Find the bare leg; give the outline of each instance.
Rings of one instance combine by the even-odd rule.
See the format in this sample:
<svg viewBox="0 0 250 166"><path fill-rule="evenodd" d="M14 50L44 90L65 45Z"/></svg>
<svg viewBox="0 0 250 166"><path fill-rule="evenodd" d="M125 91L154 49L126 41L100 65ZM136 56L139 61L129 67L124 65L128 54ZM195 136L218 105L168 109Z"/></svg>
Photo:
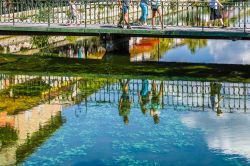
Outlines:
<svg viewBox="0 0 250 166"><path fill-rule="evenodd" d="M128 17L128 13L125 13L124 16L124 20L127 25L129 25Z"/></svg>
<svg viewBox="0 0 250 166"><path fill-rule="evenodd" d="M122 13L119 20L118 24L121 24L124 18L124 14Z"/></svg>
<svg viewBox="0 0 250 166"><path fill-rule="evenodd" d="M156 11L153 11L152 14L152 28L154 28L155 22Z"/></svg>
<svg viewBox="0 0 250 166"><path fill-rule="evenodd" d="M163 25L163 18L159 7L157 10L157 11L159 15L161 25Z"/></svg>
<svg viewBox="0 0 250 166"><path fill-rule="evenodd" d="M224 24L222 18L220 19L219 20L222 26L224 26Z"/></svg>

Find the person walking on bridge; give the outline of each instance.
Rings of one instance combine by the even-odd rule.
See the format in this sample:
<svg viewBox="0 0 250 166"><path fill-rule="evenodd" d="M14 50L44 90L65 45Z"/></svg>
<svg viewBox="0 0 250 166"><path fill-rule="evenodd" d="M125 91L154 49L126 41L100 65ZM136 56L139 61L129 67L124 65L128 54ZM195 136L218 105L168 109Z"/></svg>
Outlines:
<svg viewBox="0 0 250 166"><path fill-rule="evenodd" d="M155 21L156 13L160 14L159 15L161 26L163 24L163 20L162 15L160 9L160 0L151 0L152 15L152 29L156 29L155 25Z"/></svg>
<svg viewBox="0 0 250 166"><path fill-rule="evenodd" d="M122 13L120 17L120 19L118 25L119 28L123 28L122 22L124 21L127 26L128 29L131 29L131 27L129 23L129 16L128 14L129 10L130 0L118 0L118 5L121 10L121 14Z"/></svg>
<svg viewBox="0 0 250 166"><path fill-rule="evenodd" d="M142 14L139 20L142 24L143 25L147 25L147 21L146 23L148 15L148 6L149 0L138 0L138 5L139 3L141 8Z"/></svg>
<svg viewBox="0 0 250 166"><path fill-rule="evenodd" d="M223 8L223 5L218 1L220 0L210 0L210 16L209 27L211 27L213 22L214 25L214 21L218 19L219 19L220 23L222 25L222 29L224 26L224 22L223 24L222 16L220 12L220 8Z"/></svg>
<svg viewBox="0 0 250 166"><path fill-rule="evenodd" d="M69 0L69 18L67 24L68 25L72 25L72 23L75 23L76 25L80 25L80 24L79 20L80 21L78 13L76 4L76 0Z"/></svg>

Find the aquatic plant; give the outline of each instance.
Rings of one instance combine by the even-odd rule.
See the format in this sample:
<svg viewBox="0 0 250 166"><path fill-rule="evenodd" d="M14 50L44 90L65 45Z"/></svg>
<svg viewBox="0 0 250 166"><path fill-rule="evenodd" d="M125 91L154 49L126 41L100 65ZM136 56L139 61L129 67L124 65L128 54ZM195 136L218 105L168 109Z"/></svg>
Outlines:
<svg viewBox="0 0 250 166"><path fill-rule="evenodd" d="M11 144L16 142L18 138L17 131L18 130L16 130L12 127L9 125L5 125L7 126L1 126L0 129L0 141L2 145L2 147L7 146ZM1 145L0 148L1 150Z"/></svg>

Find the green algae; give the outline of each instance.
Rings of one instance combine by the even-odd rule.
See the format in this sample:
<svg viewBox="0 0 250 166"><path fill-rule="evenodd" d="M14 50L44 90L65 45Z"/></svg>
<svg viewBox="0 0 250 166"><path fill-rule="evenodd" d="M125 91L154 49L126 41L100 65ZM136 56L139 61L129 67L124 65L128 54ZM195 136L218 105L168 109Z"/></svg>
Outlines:
<svg viewBox="0 0 250 166"><path fill-rule="evenodd" d="M81 63L74 59L70 59L51 57L27 56L5 55L0 55L0 59L5 59L5 63L0 63L0 71L5 72L37 73L35 74L49 73L53 75L69 75L74 76L97 75L101 75L107 77L119 77L119 76L131 78L138 78L143 77L152 78L159 77L162 79L170 79L193 80L220 81L239 82L249 82L249 73L250 65L226 65L204 64L175 63L151 62L135 62L137 63L124 62L123 64L115 62L108 62L96 60L85 60ZM8 62L8 59L11 59L11 62Z"/></svg>

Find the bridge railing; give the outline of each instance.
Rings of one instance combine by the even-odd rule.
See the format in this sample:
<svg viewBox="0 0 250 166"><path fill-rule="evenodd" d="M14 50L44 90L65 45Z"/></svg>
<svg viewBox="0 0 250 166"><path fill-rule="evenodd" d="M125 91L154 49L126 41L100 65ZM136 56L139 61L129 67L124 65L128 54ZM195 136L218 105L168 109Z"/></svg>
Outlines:
<svg viewBox="0 0 250 166"><path fill-rule="evenodd" d="M19 23L32 24L45 24L48 26L55 24L66 24L70 19L70 6L68 0L61 0L37 1L34 3L28 3L25 1L12 1L0 0L0 23L11 23L14 25ZM184 27L199 27L203 29L208 26L210 14L210 7L209 2L203 1L197 1L167 0L165 1L160 1L160 6L159 8L160 12L163 16L163 23L161 26L159 20L159 15L157 16L156 21L158 27L163 29L169 26ZM120 7L116 1L97 1L95 2L80 0L75 3L77 10L77 22L86 28L98 25L117 25L119 19L121 15ZM223 7L220 11L226 26L240 29L246 31L246 29L250 28L250 1L239 1L237 2L229 2L223 3ZM139 19L141 15L140 5L137 0L133 0L130 4L129 9L129 22L132 24L137 25ZM149 27L151 25L152 13L151 6L149 3L147 23Z"/></svg>

